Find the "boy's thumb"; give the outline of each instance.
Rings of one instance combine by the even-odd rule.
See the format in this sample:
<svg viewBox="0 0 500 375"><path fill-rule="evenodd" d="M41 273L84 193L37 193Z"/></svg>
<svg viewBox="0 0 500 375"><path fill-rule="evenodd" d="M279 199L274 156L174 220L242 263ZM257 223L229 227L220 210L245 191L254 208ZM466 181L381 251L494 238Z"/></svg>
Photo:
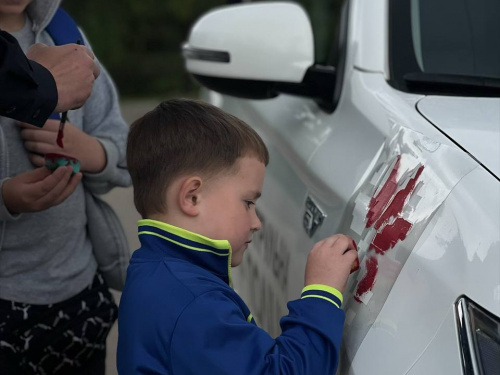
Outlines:
<svg viewBox="0 0 500 375"><path fill-rule="evenodd" d="M28 173L25 182L30 183L34 183L40 181L44 179L52 173L50 170L45 167L40 167Z"/></svg>

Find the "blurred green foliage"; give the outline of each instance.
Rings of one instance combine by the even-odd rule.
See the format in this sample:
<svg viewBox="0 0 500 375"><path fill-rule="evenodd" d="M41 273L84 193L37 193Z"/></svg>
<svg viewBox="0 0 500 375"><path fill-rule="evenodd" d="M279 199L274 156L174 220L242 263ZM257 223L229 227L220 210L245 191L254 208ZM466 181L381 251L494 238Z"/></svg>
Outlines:
<svg viewBox="0 0 500 375"><path fill-rule="evenodd" d="M183 94L192 92L196 88L196 84L185 71L180 49L183 42L187 39L190 28L194 21L211 8L226 4L226 0L167 0L163 1L145 0L98 0L74 1L65 0L62 5L73 17L85 33L99 59L113 77L122 97L163 97L171 93Z"/></svg>

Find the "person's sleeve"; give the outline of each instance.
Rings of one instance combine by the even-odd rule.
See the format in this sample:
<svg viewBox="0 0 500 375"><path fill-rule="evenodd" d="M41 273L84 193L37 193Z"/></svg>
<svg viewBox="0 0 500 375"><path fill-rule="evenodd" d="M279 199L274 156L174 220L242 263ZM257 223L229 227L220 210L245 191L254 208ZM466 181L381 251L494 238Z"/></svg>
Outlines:
<svg viewBox="0 0 500 375"><path fill-rule="evenodd" d="M126 187L131 185L131 179L127 169L126 160L126 146L128 131L128 126L124 120L120 109L117 91L113 82L105 68L101 65L101 74L96 80L93 87L91 95L83 107L84 115L84 119L83 128L84 132L96 138L102 145L106 154L106 164L104 168L101 172L95 174L85 173L83 178L83 182L86 188L93 194L103 194L117 186ZM85 44L89 46L88 41L85 39Z"/></svg>
<svg viewBox="0 0 500 375"><path fill-rule="evenodd" d="M304 289L301 299L288 303L289 314L281 319L282 334L274 339L262 329L247 321L237 304L227 295L221 292L210 292L195 299L185 310L178 320L171 341L169 357L171 361L173 374L243 374L248 375L279 374L283 375L290 374L334 374L337 368L345 313L340 309L342 296L336 289L323 286L312 286Z"/></svg>
<svg viewBox="0 0 500 375"><path fill-rule="evenodd" d="M9 34L0 30L0 115L37 126L42 127L57 105L58 97L56 84L53 77L49 71L38 63L27 59L15 38Z"/></svg>

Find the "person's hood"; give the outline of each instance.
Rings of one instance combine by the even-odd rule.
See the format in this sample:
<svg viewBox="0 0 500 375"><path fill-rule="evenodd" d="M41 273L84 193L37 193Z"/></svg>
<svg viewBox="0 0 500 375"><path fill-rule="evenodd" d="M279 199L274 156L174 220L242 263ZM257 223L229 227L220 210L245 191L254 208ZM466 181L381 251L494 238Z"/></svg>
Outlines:
<svg viewBox="0 0 500 375"><path fill-rule="evenodd" d="M41 32L47 26L57 10L62 0L35 0L27 7L26 11L28 15L32 21L33 25L33 31L37 34Z"/></svg>

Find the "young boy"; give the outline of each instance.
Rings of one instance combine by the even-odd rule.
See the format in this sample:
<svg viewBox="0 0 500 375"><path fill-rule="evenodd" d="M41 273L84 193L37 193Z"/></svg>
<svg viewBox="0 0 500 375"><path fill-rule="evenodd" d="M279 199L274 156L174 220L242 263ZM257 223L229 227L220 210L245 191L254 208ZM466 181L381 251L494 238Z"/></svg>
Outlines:
<svg viewBox="0 0 500 375"><path fill-rule="evenodd" d="M346 236L336 235L317 243L309 255L302 298L288 304L289 314L281 319L282 335L274 339L257 326L247 306L231 287L231 268L239 265L254 233L262 227L254 207L260 195L269 156L265 145L255 131L242 121L211 105L185 100L171 100L161 104L132 125L128 138L127 161L135 191L135 205L144 219L138 222L141 248L134 253L130 263L119 312L118 370L120 374L315 374L333 374L337 366L345 312L340 309L343 289L357 255L353 241Z"/></svg>
<svg viewBox="0 0 500 375"><path fill-rule="evenodd" d="M118 248L127 253L129 249L115 214L97 197L116 186L130 185L130 177L126 169L125 151L128 128L120 113L116 91L107 73L103 70L93 86L92 94L81 109L69 112L64 131L64 147L60 148L56 143L59 120L48 120L41 129L0 116L0 374L16 375L43 374L97 375L105 372L106 337L116 317L117 309L105 279L112 267L102 271L101 256ZM60 0L0 0L0 27L13 35L25 51L38 42L51 46L55 44L53 37L46 28L55 16ZM72 167L61 167L53 173L44 167L44 154L56 152L79 158L82 173L72 174ZM70 29L62 27L57 35L73 35ZM118 256L111 261L119 264Z"/></svg>

